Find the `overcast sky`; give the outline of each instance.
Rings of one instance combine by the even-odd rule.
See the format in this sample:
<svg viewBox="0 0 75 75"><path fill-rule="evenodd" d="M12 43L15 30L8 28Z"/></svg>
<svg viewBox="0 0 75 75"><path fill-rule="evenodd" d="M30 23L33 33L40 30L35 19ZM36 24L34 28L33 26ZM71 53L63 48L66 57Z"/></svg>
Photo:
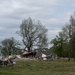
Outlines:
<svg viewBox="0 0 75 75"><path fill-rule="evenodd" d="M21 37L16 34L16 31L20 29L20 27L19 29L21 23L23 19L28 19L26 18L31 17L33 19L40 20L42 24L46 26L47 29L48 27L48 36L50 40L55 37L64 25L69 21L70 15L72 15L75 10L75 0L0 0L0 41L6 38L13 37L18 40L21 40Z"/></svg>

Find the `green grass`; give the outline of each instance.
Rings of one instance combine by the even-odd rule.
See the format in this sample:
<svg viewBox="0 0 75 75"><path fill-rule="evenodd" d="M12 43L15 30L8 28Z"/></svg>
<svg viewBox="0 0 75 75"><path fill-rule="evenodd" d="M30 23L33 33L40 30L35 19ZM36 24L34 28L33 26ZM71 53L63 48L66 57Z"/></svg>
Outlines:
<svg viewBox="0 0 75 75"><path fill-rule="evenodd" d="M75 75L75 62L73 61L67 62L69 61L63 60L59 60L57 61L17 61L17 64L13 66L7 67L0 67L0 75Z"/></svg>

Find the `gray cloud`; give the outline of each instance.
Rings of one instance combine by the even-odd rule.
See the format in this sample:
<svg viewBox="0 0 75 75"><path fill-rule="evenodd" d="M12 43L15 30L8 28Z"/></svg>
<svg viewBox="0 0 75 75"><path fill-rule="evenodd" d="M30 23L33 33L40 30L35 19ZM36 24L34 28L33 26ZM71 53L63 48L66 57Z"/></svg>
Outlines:
<svg viewBox="0 0 75 75"><path fill-rule="evenodd" d="M48 36L50 40L56 36L61 29L65 24L67 21L68 23L69 17L72 13L73 14L75 7L75 0L65 0L67 1L63 0L0 0L0 11L1 9L0 14L0 36L1 34L0 40L1 40L7 37L11 37L12 36L16 38L17 37L19 37L19 38L16 39L22 39L15 33L17 32L15 31L19 30L19 27L23 19L26 18L31 17L33 19L40 20L45 27L48 28L49 32L48 30Z"/></svg>

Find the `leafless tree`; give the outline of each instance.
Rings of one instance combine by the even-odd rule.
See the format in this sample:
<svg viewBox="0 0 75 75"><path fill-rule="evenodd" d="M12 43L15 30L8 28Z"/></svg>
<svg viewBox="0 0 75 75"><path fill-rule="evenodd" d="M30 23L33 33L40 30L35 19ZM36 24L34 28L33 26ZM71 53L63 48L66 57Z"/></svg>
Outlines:
<svg viewBox="0 0 75 75"><path fill-rule="evenodd" d="M47 36L46 32L47 34L47 28L46 30L45 26L42 25L40 21L37 21L33 20L29 17L28 19L24 19L22 22L21 26L20 27L20 31L18 31L19 34L22 38L23 43L25 47L25 50L28 50L30 53L30 49L31 51L33 47L38 47L42 48L47 46L47 39L48 41Z"/></svg>

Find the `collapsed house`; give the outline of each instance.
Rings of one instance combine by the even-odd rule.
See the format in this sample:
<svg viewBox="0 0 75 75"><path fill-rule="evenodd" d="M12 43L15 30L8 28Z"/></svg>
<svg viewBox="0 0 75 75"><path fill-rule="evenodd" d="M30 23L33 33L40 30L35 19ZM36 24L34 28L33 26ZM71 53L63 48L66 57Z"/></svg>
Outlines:
<svg viewBox="0 0 75 75"><path fill-rule="evenodd" d="M30 52L25 52L20 56L22 57L24 57L29 58L27 57L31 58L35 58L35 57L37 53L37 52L32 51Z"/></svg>
<svg viewBox="0 0 75 75"><path fill-rule="evenodd" d="M31 59L36 60L57 60L57 55L55 55L55 54L51 52L52 51L46 48L42 48L44 49L36 49L33 51L29 52L25 52L21 55L13 55L5 57L2 56L1 51L0 54L0 64L1 66L10 65L16 64L16 62L12 61L15 59L17 59L15 58L26 60L22 58L29 58L30 61ZM32 58L36 58L34 59Z"/></svg>
<svg viewBox="0 0 75 75"><path fill-rule="evenodd" d="M55 55L52 51L47 48L42 48L44 49L38 49L34 50L38 53L36 55L37 59L44 60L57 60L57 55Z"/></svg>
<svg viewBox="0 0 75 75"><path fill-rule="evenodd" d="M50 50L46 48L42 48L44 49L35 49L34 51L28 52L25 51L21 56L21 57L26 58L31 58L29 59L35 58L37 60L57 60L57 55L56 55Z"/></svg>
<svg viewBox="0 0 75 75"><path fill-rule="evenodd" d="M6 65L12 65L17 63L13 61L16 57L14 56L9 56L7 57L2 57L0 60L0 66L6 66L4 65L8 66Z"/></svg>

